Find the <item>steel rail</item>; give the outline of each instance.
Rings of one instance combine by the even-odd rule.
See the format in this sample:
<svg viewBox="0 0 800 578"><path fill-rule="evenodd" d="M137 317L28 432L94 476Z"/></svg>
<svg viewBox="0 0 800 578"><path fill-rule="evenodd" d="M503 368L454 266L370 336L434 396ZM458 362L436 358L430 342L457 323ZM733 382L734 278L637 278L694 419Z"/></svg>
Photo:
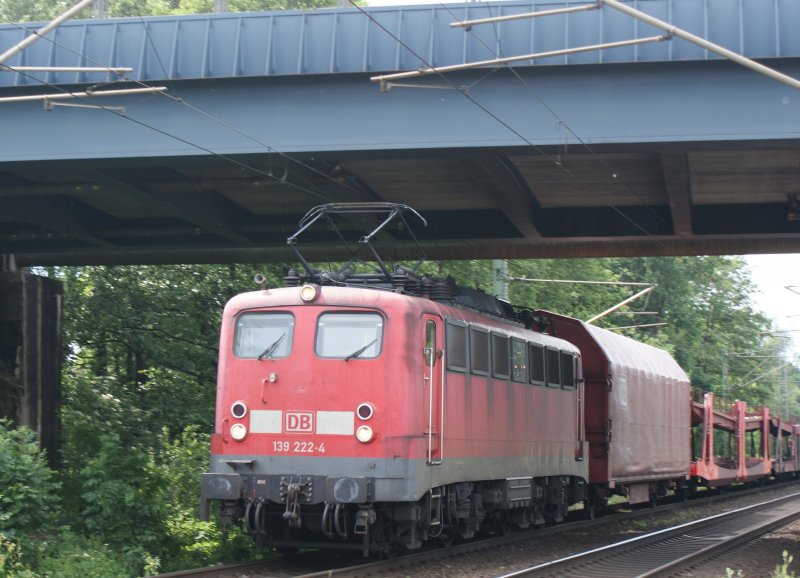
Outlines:
<svg viewBox="0 0 800 578"><path fill-rule="evenodd" d="M234 576L246 576L251 571L262 571L268 568L269 561L261 560L263 561L255 561L218 565L209 567L171 572L149 577L152 578L217 578Z"/></svg>
<svg viewBox="0 0 800 578"><path fill-rule="evenodd" d="M551 576L592 577L614 576L618 578L634 577L641 578L658 576L673 572L678 568L699 557L708 557L712 551L730 548L745 540L766 533L800 516L800 492L771 500L633 538L507 574L498 578L511 578Z"/></svg>
<svg viewBox="0 0 800 578"><path fill-rule="evenodd" d="M583 520L565 523L529 531L475 541L448 547L406 554L393 559L370 562L354 566L304 574L293 578L349 578L381 575L381 573L393 573L405 568L413 569L414 566L442 558L460 557L513 544L528 542L552 535L565 534L576 531L585 531L590 528L598 528L609 523L616 523L661 514L694 506L701 506L721 501L726 501L762 492L763 488L752 489L701 498L690 502L678 501L655 508L639 509L614 515L606 516L592 520ZM608 576L615 578L621 578L614 568Z"/></svg>

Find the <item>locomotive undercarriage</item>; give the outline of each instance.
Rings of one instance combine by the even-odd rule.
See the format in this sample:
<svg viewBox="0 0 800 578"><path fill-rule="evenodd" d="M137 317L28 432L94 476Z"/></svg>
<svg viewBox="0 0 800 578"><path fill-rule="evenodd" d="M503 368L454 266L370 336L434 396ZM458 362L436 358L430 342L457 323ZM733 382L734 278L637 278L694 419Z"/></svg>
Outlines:
<svg viewBox="0 0 800 578"><path fill-rule="evenodd" d="M569 476L552 476L540 478L517 478L476 482L461 482L433 488L418 502L304 503L303 487L288 485L279 502L260 497L222 501L221 520L230 523L241 520L247 530L259 546L281 548L312 547L361 549L364 555L391 555L399 551L419 549L425 542L438 542L447 546L455 540L472 538L479 533L505 533L515 527L520 529L563 521L570 505L586 500L589 494L588 487L581 478Z"/></svg>

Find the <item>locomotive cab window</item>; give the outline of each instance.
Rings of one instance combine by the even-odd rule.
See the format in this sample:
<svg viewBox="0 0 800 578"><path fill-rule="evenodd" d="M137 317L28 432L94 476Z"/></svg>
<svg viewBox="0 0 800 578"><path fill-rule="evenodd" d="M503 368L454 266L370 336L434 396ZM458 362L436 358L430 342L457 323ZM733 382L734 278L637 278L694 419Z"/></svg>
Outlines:
<svg viewBox="0 0 800 578"><path fill-rule="evenodd" d="M236 321L233 349L235 357L249 359L282 358L288 356L292 348L294 325L294 316L288 313L276 313L255 312L241 314Z"/></svg>
<svg viewBox="0 0 800 578"><path fill-rule="evenodd" d="M560 387L561 383L560 378L560 358L559 351L556 349L546 348L545 353L545 369L547 386L552 387Z"/></svg>
<svg viewBox="0 0 800 578"><path fill-rule="evenodd" d="M380 354L382 346L383 319L379 314L365 313L334 312L322 314L318 319L315 351L320 357L329 358L342 358L346 360L356 359L375 358Z"/></svg>
<svg viewBox="0 0 800 578"><path fill-rule="evenodd" d="M544 355L545 350L543 346L531 343L529 344L530 360L530 382L536 385L545 385L545 364Z"/></svg>
<svg viewBox="0 0 800 578"><path fill-rule="evenodd" d="M561 362L561 384L563 389L573 389L575 386L575 356L570 352L562 351L560 352Z"/></svg>

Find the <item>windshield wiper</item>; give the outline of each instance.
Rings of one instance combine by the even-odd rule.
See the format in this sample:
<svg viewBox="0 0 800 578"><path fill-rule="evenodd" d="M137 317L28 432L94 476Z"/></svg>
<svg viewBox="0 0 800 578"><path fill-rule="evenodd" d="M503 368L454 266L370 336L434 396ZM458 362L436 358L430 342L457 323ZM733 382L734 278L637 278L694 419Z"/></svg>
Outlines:
<svg viewBox="0 0 800 578"><path fill-rule="evenodd" d="M271 359L271 355L286 335L285 331L270 345L256 358L260 361L265 357Z"/></svg>
<svg viewBox="0 0 800 578"><path fill-rule="evenodd" d="M357 357L364 352L368 348L377 342L377 337L362 347L345 357L343 361L348 361L353 358Z"/></svg>

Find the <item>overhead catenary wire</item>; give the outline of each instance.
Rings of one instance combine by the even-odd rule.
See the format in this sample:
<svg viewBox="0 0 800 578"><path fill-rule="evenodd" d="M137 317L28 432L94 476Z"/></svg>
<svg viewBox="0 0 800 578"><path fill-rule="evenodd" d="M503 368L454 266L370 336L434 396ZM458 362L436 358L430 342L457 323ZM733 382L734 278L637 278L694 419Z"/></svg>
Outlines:
<svg viewBox="0 0 800 578"><path fill-rule="evenodd" d="M509 274L509 280L517 282L538 283L571 284L600 285L629 286L654 287L658 285L645 282L606 281L590 280L547 279L516 277Z"/></svg>
<svg viewBox="0 0 800 578"><path fill-rule="evenodd" d="M669 325L667 322L660 322L656 323L644 324L624 326L606 327L605 329L612 331L628 330L632 329L636 329L657 327Z"/></svg>

